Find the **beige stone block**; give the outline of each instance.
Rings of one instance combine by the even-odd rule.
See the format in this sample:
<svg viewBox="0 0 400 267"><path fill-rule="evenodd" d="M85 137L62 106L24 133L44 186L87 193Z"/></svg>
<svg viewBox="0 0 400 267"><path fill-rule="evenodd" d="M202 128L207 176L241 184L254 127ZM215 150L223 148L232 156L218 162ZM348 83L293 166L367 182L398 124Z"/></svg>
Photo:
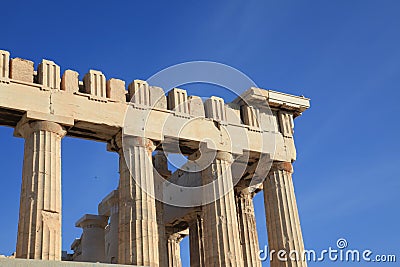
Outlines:
<svg viewBox="0 0 400 267"><path fill-rule="evenodd" d="M241 122L240 107L236 104L232 103L228 103L230 104L225 105L226 114L226 118L227 122L235 124L241 124Z"/></svg>
<svg viewBox="0 0 400 267"><path fill-rule="evenodd" d="M284 140L285 149L287 154L287 159L288 159L292 162L294 162L296 160L297 154L293 138L285 137Z"/></svg>
<svg viewBox="0 0 400 267"><path fill-rule="evenodd" d="M150 106L151 106L150 93L149 86L147 82L142 80L135 80L129 84L128 89L129 98L130 102L141 105Z"/></svg>
<svg viewBox="0 0 400 267"><path fill-rule="evenodd" d="M183 89L175 88L168 92L167 100L168 98L168 109L171 110L181 113L185 113L188 114L189 112L188 100L187 91Z"/></svg>
<svg viewBox="0 0 400 267"><path fill-rule="evenodd" d="M21 81L33 83L34 71L34 62L24 59L19 58L15 58L10 60L10 78L13 79Z"/></svg>
<svg viewBox="0 0 400 267"><path fill-rule="evenodd" d="M152 86L150 86L150 102L152 107L156 108L167 109L167 98L166 98L164 90L160 87Z"/></svg>
<svg viewBox="0 0 400 267"><path fill-rule="evenodd" d="M273 110L273 111L266 109L264 110L259 110L259 114L260 118L259 123L260 121L260 128L263 130L272 132L279 133L279 123L278 116L277 112Z"/></svg>
<svg viewBox="0 0 400 267"><path fill-rule="evenodd" d="M2 78L8 79L9 77L9 62L10 54L8 51L0 50L0 79L4 79Z"/></svg>
<svg viewBox="0 0 400 267"><path fill-rule="evenodd" d="M223 99L219 97L213 96L211 97L205 101L205 113L207 118L211 118L218 121L226 121L226 112L225 108L224 99Z"/></svg>
<svg viewBox="0 0 400 267"><path fill-rule="evenodd" d="M53 89L60 89L60 67L52 61L43 59L41 63L39 64L38 69L38 82L44 86Z"/></svg>
<svg viewBox="0 0 400 267"><path fill-rule="evenodd" d="M189 110L189 114L194 116L197 117L205 117L205 113L204 106L203 102L201 98L197 96L189 96L188 99Z"/></svg>
<svg viewBox="0 0 400 267"><path fill-rule="evenodd" d="M78 76L79 78L79 73L75 71L71 70L66 70L63 75L61 79L61 90L63 90L69 92L74 93L79 91L79 81Z"/></svg>
<svg viewBox="0 0 400 267"><path fill-rule="evenodd" d="M116 101L122 102L126 102L126 95L127 91L125 89L125 82L122 80L113 78L109 80L108 80L106 84L106 97Z"/></svg>
<svg viewBox="0 0 400 267"><path fill-rule="evenodd" d="M95 97L102 98L106 98L106 79L104 75L101 71L91 70L84 76L83 82L84 86L83 88L85 93L89 94Z"/></svg>

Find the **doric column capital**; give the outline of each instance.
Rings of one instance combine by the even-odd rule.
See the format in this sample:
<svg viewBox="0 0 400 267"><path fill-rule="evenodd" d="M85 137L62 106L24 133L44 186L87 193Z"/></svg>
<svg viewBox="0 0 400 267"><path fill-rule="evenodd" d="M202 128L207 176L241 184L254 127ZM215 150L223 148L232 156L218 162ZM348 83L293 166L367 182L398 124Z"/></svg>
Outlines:
<svg viewBox="0 0 400 267"><path fill-rule="evenodd" d="M217 151L216 155L216 159L227 161L227 162L232 163L233 161L233 157L231 153L222 151Z"/></svg>
<svg viewBox="0 0 400 267"><path fill-rule="evenodd" d="M24 119L22 119L17 125L15 129L14 135L16 136L25 138L31 134L31 133L39 131L46 131L55 133L61 137L65 136L67 132L64 127L57 123L48 121L31 121Z"/></svg>
<svg viewBox="0 0 400 267"><path fill-rule="evenodd" d="M172 233L174 234L170 234L168 237L168 241L177 243L179 244L180 242L184 237L185 236L180 233Z"/></svg>
<svg viewBox="0 0 400 267"><path fill-rule="evenodd" d="M289 162L284 162L274 161L271 166L270 173L276 171L287 171L285 172L293 173L293 167L291 163Z"/></svg>
<svg viewBox="0 0 400 267"><path fill-rule="evenodd" d="M146 147L149 153L151 154L155 149L156 148L153 141L150 139L142 137L136 136L123 135L120 131L119 133L115 135L112 139L108 141L107 148L108 151L117 152L119 153L122 152L124 146L139 147Z"/></svg>
<svg viewBox="0 0 400 267"><path fill-rule="evenodd" d="M242 189L237 191L236 194L237 197L245 199L249 199L252 200L252 199L255 195L256 192L249 187Z"/></svg>

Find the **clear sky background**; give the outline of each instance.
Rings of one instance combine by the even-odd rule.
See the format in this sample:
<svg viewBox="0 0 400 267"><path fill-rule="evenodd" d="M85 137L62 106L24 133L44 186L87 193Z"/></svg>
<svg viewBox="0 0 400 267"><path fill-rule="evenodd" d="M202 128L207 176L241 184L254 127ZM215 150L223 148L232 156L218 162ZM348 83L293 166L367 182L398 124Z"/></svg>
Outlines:
<svg viewBox="0 0 400 267"><path fill-rule="evenodd" d="M32 59L36 65L44 58L54 60L63 70L72 69L80 72L80 79L90 69L99 69L109 78L120 78L128 83L134 79L145 79L168 66L192 60L207 60L225 63L245 73L261 87L311 98L312 107L296 120L295 134L298 156L295 168L294 181L303 233L306 248L320 250L335 247L337 238L346 238L351 249L370 249L376 254L395 254L400 261L399 201L400 202L399 158L400 68L400 2L387 0L371 1L342 0L280 1L15 1L5 1L1 4L0 27L0 49L11 51L11 56ZM116 153L106 152L106 144L68 138L62 140L63 218L63 249L68 250L74 239L80 236L81 230L73 226L84 213L97 213L97 203L118 185L118 159ZM8 255L15 251L23 153L23 139L15 138L11 128L0 127L0 254ZM254 198L260 247L267 244L263 199L261 193ZM229 96L228 92L211 90L205 86L189 88L189 94ZM309 266L364 266L365 263L310 263ZM188 267L188 238L182 244L182 264ZM396 266L396 264L375 264L371 265Z"/></svg>

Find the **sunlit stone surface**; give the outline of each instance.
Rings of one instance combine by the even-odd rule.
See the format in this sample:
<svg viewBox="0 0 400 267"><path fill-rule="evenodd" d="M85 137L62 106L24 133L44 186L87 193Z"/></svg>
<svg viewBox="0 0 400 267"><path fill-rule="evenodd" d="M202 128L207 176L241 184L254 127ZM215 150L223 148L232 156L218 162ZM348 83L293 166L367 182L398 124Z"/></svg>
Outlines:
<svg viewBox="0 0 400 267"><path fill-rule="evenodd" d="M264 191L269 248L276 250L297 250L300 254L304 249L299 217L292 179L292 163L297 159L293 138L294 120L309 108L309 99L260 88L243 88L244 93L231 103L226 103L223 98L212 96L204 101L198 96L190 96L185 89L175 88L165 94L162 88L140 80L124 81L113 78L107 79L101 71L91 69L79 82L79 73L70 69L60 74L60 67L52 60L42 60L35 71L33 61L11 57L10 52L0 50L0 125L15 127L15 136L25 138L25 143L16 257L26 259L64 261L83 261L154 266L181 266L180 241L184 236L189 235L191 266L261 266L258 256L258 242L252 198L257 192ZM61 140L65 135L107 143L108 150L120 154L120 185L99 203L99 215L84 215L76 224L83 229L82 236L72 243L73 254L61 254ZM212 183L212 191L191 195L189 191L181 190L182 194L168 195L167 190L169 182L185 187L198 187ZM171 172L165 155L170 153L182 153L188 162ZM186 192L196 205L174 205L165 202L182 198ZM304 261L280 262L274 259L270 266L308 266ZM204 168L200 168L203 155L215 155ZM207 203L202 197L220 195L216 200ZM37 266L41 261L30 261L24 266ZM11 266L13 259L0 259ZM125 145L122 138L130 141ZM124 118L127 110L130 117ZM15 259L15 266L21 260ZM261 164L263 158L268 159Z"/></svg>

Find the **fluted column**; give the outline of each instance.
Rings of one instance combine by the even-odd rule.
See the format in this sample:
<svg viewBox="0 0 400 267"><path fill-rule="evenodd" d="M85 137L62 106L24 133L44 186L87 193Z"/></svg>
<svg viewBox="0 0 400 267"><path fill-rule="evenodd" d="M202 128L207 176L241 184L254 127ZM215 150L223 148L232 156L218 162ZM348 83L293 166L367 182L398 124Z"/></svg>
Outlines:
<svg viewBox="0 0 400 267"><path fill-rule="evenodd" d="M237 216L234 193L233 189L231 169L232 157L229 153L223 152L217 152L216 157L208 168L202 172L203 185L214 182L213 193L217 198L217 200L203 207L204 244L205 258L205 266L213 266L217 267L228 266L237 267L244 266L240 242Z"/></svg>
<svg viewBox="0 0 400 267"><path fill-rule="evenodd" d="M304 246L297 207L292 179L292 173L293 171L291 163L285 162L274 162L266 180L264 182L264 196L267 224L268 240L270 251L276 251L272 258L271 267L306 267L307 263L301 259L304 250ZM278 258L278 251L285 250L286 252L287 261L283 261ZM296 260L296 254L290 251L297 251L300 260Z"/></svg>
<svg viewBox="0 0 400 267"><path fill-rule="evenodd" d="M20 207L16 254L16 258L55 260L61 260L61 139L66 133L62 126L54 122L38 121L31 122L27 121L22 121L17 125L15 135L25 137L23 169L20 202Z"/></svg>
<svg viewBox="0 0 400 267"><path fill-rule="evenodd" d="M254 211L253 200L254 193L250 192L248 187L246 188L236 194L236 199L238 216L240 237L241 241L243 254L244 266L261 267L261 262L259 258L259 249L258 236L257 232L255 215Z"/></svg>
<svg viewBox="0 0 400 267"><path fill-rule="evenodd" d="M183 236L179 233L174 233L170 235L169 235L167 240L168 260L168 267L182 267L180 252L180 243L184 236Z"/></svg>
<svg viewBox="0 0 400 267"><path fill-rule="evenodd" d="M158 151L153 157L154 172L155 188L158 199L162 199L164 179L169 179L172 173L168 169L168 161L166 156L163 151ZM157 222L158 226L159 242L159 267L168 267L168 253L166 232L166 228L164 222L164 203L161 201L156 199Z"/></svg>
<svg viewBox="0 0 400 267"><path fill-rule="evenodd" d="M194 216L194 217L189 223L189 230L190 262L190 266L193 267L205 267L204 241L203 230L203 220L200 214L198 214Z"/></svg>
<svg viewBox="0 0 400 267"><path fill-rule="evenodd" d="M110 148L114 148L120 154L120 165L119 200L119 246L118 263L125 264L141 265L155 267L159 267L158 232L154 194L154 185L152 159L151 157L154 146L151 140L138 137L124 137L124 146L123 150L121 136L119 133L111 143Z"/></svg>

